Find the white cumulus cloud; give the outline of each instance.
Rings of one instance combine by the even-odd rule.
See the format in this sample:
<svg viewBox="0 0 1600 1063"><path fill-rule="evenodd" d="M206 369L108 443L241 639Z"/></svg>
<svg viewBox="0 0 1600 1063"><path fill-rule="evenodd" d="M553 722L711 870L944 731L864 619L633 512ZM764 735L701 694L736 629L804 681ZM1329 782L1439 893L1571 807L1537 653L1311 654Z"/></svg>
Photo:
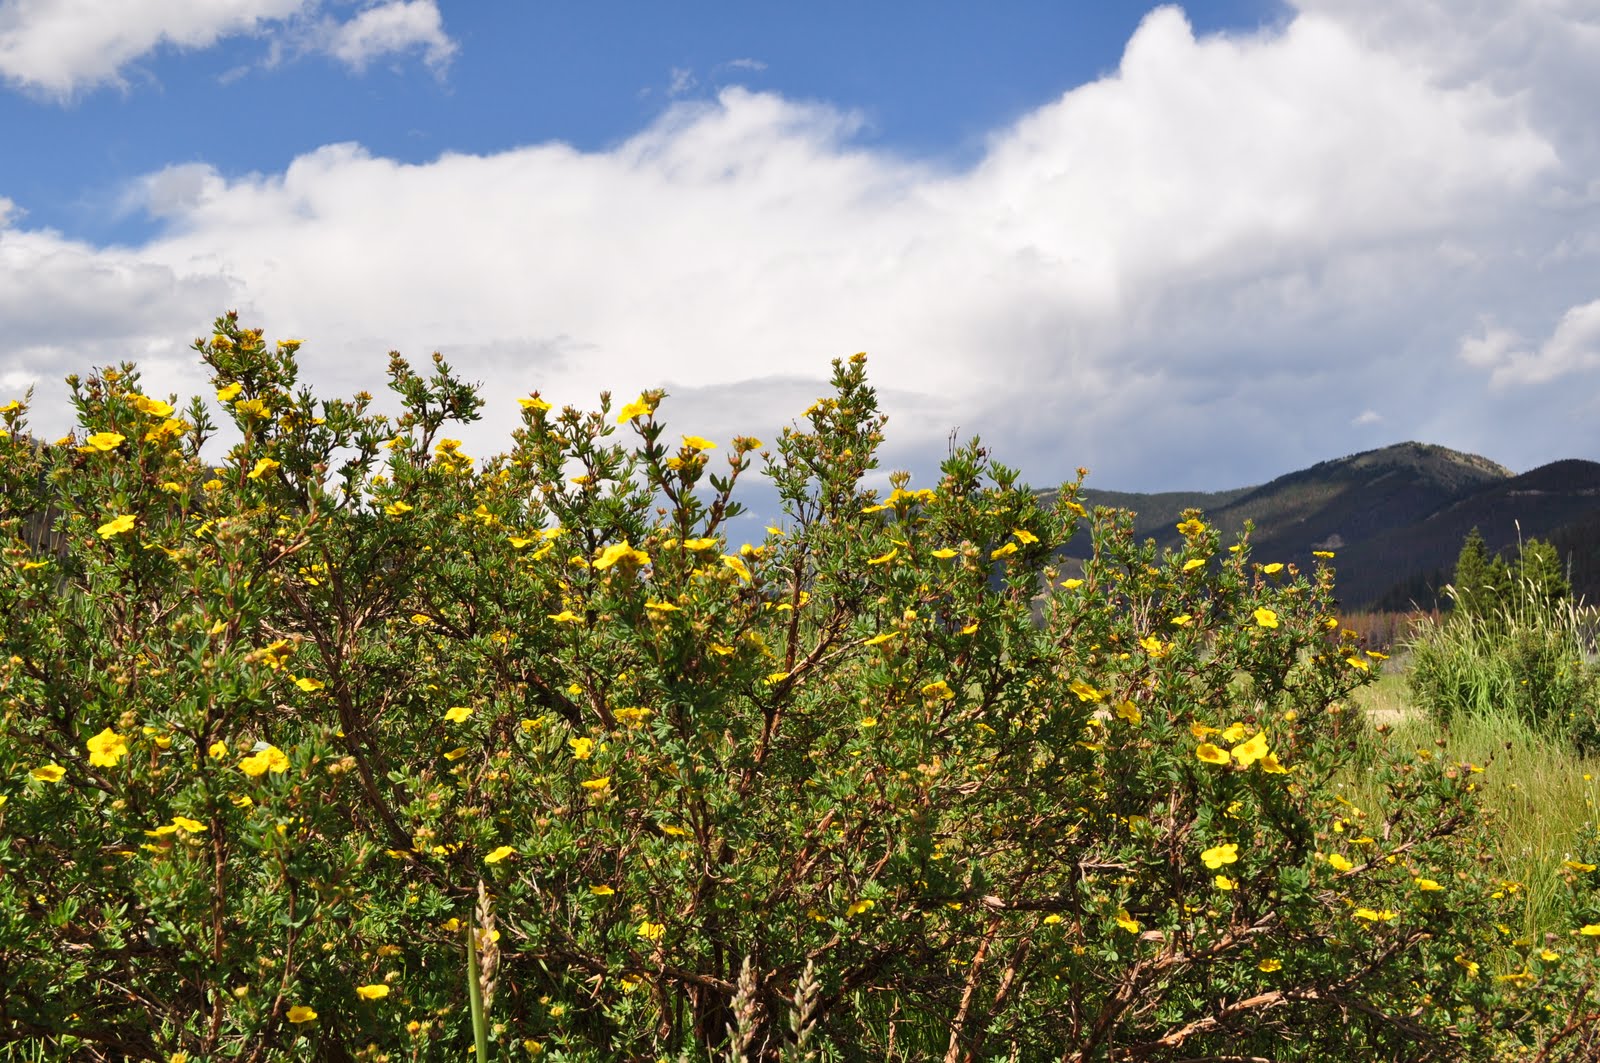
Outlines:
<svg viewBox="0 0 1600 1063"><path fill-rule="evenodd" d="M992 132L981 160L957 170L863 146L853 112L735 88L710 101L678 103L627 141L593 152L554 142L406 165L351 144L326 145L271 172L234 177L192 162L145 177L130 194L162 225L160 235L136 247L95 249L7 221L0 230L0 288L26 281L28 296L0 309L29 323L25 345L0 347L0 370L58 376L112 352L151 351L165 378L199 387L181 345L229 306L276 335L307 336L302 365L324 387L378 389L386 351L442 352L492 398L476 447L497 446L519 413L510 396L538 388L556 402L593 403L597 391L669 387L666 415L686 432L767 434L824 391L828 358L865 350L891 420L889 461L929 470L951 429L983 435L1034 484L1053 483L1085 463L1104 487L1232 487L1372 444L1373 392L1383 391L1384 429L1525 466L1571 454L1568 424L1594 401L1556 376L1593 372L1592 283L1600 268L1600 161L1558 100L1578 64L1543 66L1445 34L1435 54L1423 29L1375 33L1381 7L1327 2L1256 34L1197 37L1178 8L1155 10L1131 38L1119 68ZM1493 382L1527 336L1546 336L1512 396ZM1543 28L1553 5L1529 0L1507 15Z"/></svg>
<svg viewBox="0 0 1600 1063"><path fill-rule="evenodd" d="M428 64L438 67L448 62L456 47L445 32L435 0L389 0L364 7L345 20L320 15L321 0L0 0L0 78L18 87L62 99L101 85L124 85L127 68L161 49L194 50L210 48L223 39L247 35L267 37L279 48L287 41L298 49L323 51L358 70L380 55L420 50Z"/></svg>
<svg viewBox="0 0 1600 1063"><path fill-rule="evenodd" d="M420 51L429 65L437 68L448 64L457 47L444 30L441 16L434 0L390 0L360 12L344 23L334 23L330 29L327 52L359 71L374 59L392 54Z"/></svg>

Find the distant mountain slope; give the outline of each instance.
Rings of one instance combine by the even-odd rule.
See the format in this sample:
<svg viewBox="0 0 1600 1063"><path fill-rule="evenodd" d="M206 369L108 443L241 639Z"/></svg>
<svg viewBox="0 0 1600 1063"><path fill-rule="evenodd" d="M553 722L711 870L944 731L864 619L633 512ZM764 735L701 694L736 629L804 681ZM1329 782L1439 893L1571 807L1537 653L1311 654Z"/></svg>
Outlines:
<svg viewBox="0 0 1600 1063"><path fill-rule="evenodd" d="M1136 509L1136 528L1165 545L1177 544L1176 517L1186 506L1200 507L1229 540L1251 521L1256 558L1310 565L1314 549L1335 551L1340 598L1347 608L1367 608L1380 603L1403 609L1411 598L1427 598L1449 575L1462 541L1472 527L1478 527L1491 551L1515 546L1519 536L1549 538L1560 529L1564 556L1593 557L1593 566L1600 569L1600 463L1577 460L1560 461L1519 475L1483 457L1428 444L1409 442L1319 463L1255 487L1222 492L1141 494L1085 490L1086 503ZM1082 535L1064 552L1081 558L1089 548Z"/></svg>

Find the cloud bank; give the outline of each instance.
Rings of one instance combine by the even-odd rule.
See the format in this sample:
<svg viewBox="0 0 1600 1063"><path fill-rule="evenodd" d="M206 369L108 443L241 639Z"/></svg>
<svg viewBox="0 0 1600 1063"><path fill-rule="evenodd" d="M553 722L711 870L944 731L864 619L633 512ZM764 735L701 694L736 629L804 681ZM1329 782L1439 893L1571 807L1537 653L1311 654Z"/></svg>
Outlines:
<svg viewBox="0 0 1600 1063"><path fill-rule="evenodd" d="M929 473L949 432L980 433L1036 486L1056 482L1084 463L1103 487L1233 487L1332 456L1411 437L1477 451L1518 468L1600 449L1565 426L1594 421L1600 338L1600 143L1573 91L1600 99L1600 35L1582 9L1544 0L1500 5L1491 44L1447 11L1348 0L1305 0L1290 19L1256 34L1197 37L1178 8L1154 10L1130 40L1118 69L994 131L978 163L957 171L862 146L851 111L736 88L676 105L613 149L584 153L556 142L404 165L347 143L324 146L271 173L230 176L193 162L146 176L129 193L163 228L142 246L96 248L0 219L0 384L12 388L132 354L162 387L201 387L184 344L225 307L277 334L308 337L301 362L326 387L377 389L390 347L421 359L436 348L489 391L483 446L503 438L528 390L573 404L662 384L675 395L663 412L686 432L768 434L824 391L828 359L865 349L891 420L889 461Z"/></svg>
<svg viewBox="0 0 1600 1063"><path fill-rule="evenodd" d="M227 37L264 36L298 51L323 52L358 70L378 56L419 50L431 67L447 64L456 47L444 32L436 0L384 0L366 5L345 21L321 14L322 0L61 0L0 0L0 77L18 87L63 99L100 85L123 85L126 68L160 48L193 50L209 48Z"/></svg>

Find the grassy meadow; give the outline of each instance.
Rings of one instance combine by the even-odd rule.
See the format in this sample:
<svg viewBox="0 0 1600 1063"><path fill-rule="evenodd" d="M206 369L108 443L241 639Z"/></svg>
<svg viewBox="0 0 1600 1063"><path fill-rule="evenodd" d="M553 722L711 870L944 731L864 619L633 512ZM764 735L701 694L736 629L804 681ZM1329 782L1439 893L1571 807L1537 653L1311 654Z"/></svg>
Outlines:
<svg viewBox="0 0 1600 1063"><path fill-rule="evenodd" d="M1511 884L1506 888L1525 898L1523 926L1514 929L1519 939L1538 939L1550 933L1565 938L1570 929L1554 900L1565 878L1578 873L1567 862L1576 861L1595 831L1600 805L1600 757L1579 755L1567 741L1510 713L1460 714L1446 727L1413 704L1407 685L1408 655L1397 654L1379 680L1356 694L1370 726L1362 740L1413 748L1449 762L1482 768L1479 780L1488 814L1475 840L1497 875ZM1354 803L1362 806L1365 793L1361 777L1348 781Z"/></svg>

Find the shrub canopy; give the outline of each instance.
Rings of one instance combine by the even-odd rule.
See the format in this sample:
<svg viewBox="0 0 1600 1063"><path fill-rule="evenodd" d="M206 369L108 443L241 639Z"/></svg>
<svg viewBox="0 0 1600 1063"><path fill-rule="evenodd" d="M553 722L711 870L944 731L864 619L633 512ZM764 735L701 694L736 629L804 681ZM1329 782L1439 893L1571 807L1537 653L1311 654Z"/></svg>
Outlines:
<svg viewBox="0 0 1600 1063"><path fill-rule="evenodd" d="M660 391L586 412L527 395L507 452L477 461L447 434L484 402L438 358L425 374L392 355L388 373L402 413L378 414L369 395L324 400L298 382L295 341L272 345L228 315L196 349L212 371L216 401L148 397L128 364L71 382L79 429L48 447L28 440L23 403L4 407L0 584L0 1037L86 1058L418 1058L471 1045L464 936L475 940L493 1056L561 1059L750 1058L1442 1058L1484 1045L1557 998L1560 963L1508 948L1495 925L1510 901L1454 836L1473 817L1475 773L1408 749L1356 765L1349 695L1378 665L1336 621L1332 570L1261 562L1189 513L1177 551L1134 541L1129 514L1085 511L1071 482L1048 510L976 441L953 452L926 488L896 472L886 493L864 489L885 428L861 355L834 363L832 389L769 445L669 432ZM728 538L736 485L756 467L770 479L782 507L759 543ZM1089 521L1096 551L1080 571L1057 570L1057 549ZM1370 772L1383 804L1359 809L1340 793L1350 770ZM233 447L216 442L215 409L237 430Z"/></svg>

